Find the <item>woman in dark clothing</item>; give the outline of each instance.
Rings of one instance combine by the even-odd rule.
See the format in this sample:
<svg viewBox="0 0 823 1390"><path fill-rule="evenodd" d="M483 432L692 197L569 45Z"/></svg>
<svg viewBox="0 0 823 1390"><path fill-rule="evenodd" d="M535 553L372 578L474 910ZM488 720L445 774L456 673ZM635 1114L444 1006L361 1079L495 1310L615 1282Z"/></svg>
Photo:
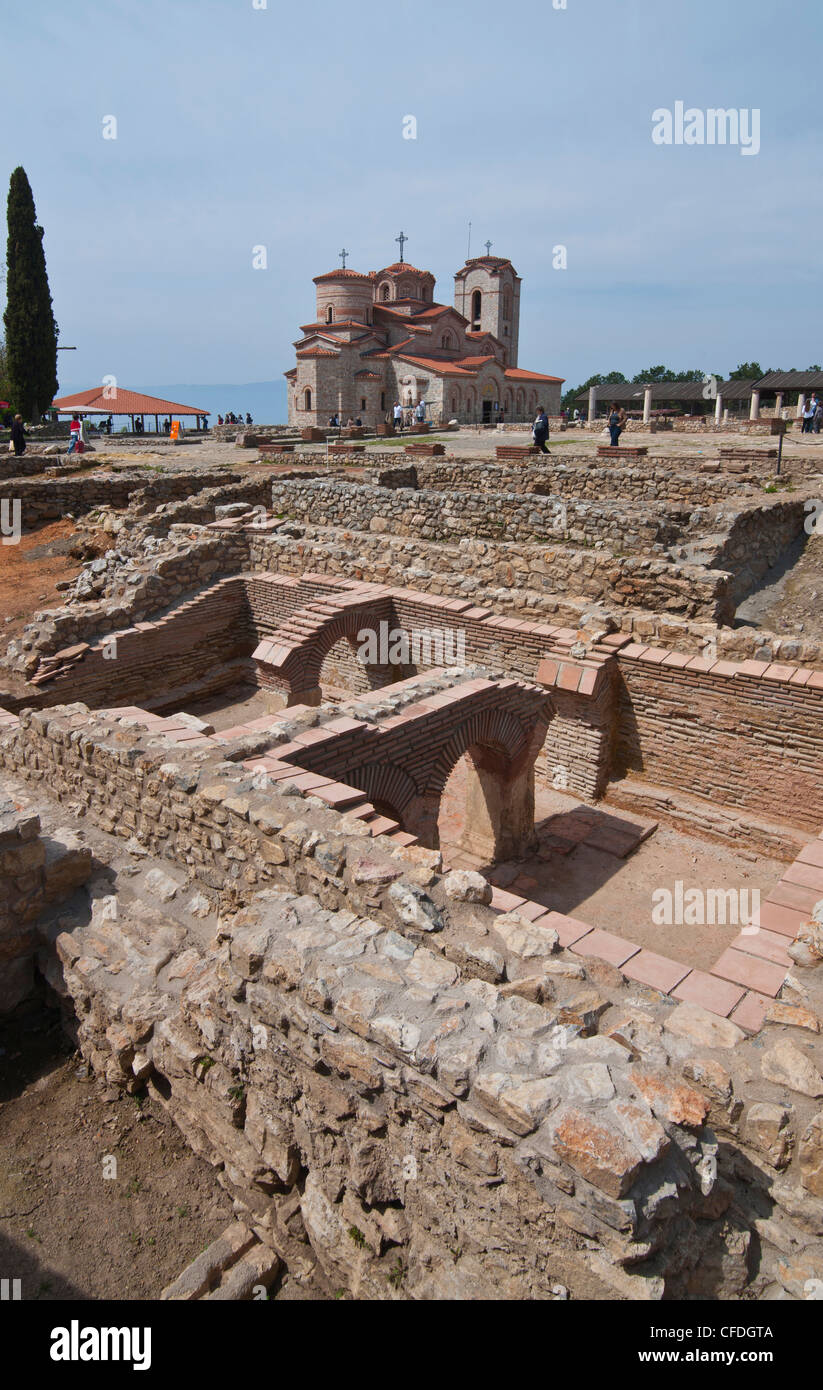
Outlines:
<svg viewBox="0 0 823 1390"><path fill-rule="evenodd" d="M25 453L26 447L26 439L22 415L17 413L14 418L11 428L11 440L14 446L14 450L15 456L21 456Z"/></svg>
<svg viewBox="0 0 823 1390"><path fill-rule="evenodd" d="M610 413L608 419L608 427L610 435L610 442L612 447L618 447L622 425L620 413L617 403L613 403L610 408Z"/></svg>
<svg viewBox="0 0 823 1390"><path fill-rule="evenodd" d="M546 447L546 443L549 433L549 420L542 405L538 406L537 415L533 427L533 439L535 444L540 452L545 453L549 452Z"/></svg>

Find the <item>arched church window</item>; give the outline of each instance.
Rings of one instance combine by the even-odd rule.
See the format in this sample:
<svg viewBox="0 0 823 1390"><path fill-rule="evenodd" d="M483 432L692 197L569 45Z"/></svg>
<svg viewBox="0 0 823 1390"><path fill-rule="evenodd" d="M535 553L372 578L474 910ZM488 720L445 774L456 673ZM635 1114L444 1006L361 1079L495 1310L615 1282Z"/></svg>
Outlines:
<svg viewBox="0 0 823 1390"><path fill-rule="evenodd" d="M390 297L390 286L387 284L383 284L380 291L381 299L383 302L387 302Z"/></svg>
<svg viewBox="0 0 823 1390"><path fill-rule="evenodd" d="M326 322L329 324L333 322L333 306L329 305L326 310Z"/></svg>
<svg viewBox="0 0 823 1390"><path fill-rule="evenodd" d="M482 296L480 290L475 290L472 295L472 320L474 325L478 327L481 316Z"/></svg>
<svg viewBox="0 0 823 1390"><path fill-rule="evenodd" d="M304 409L309 412L312 408L312 393L310 388L306 388L304 392Z"/></svg>

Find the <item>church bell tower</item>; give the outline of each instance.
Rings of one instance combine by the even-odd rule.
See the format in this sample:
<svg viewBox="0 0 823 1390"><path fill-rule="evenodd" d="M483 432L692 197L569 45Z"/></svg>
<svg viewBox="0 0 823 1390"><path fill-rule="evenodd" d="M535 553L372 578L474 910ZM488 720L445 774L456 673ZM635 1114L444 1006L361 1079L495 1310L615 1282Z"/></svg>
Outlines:
<svg viewBox="0 0 823 1390"><path fill-rule="evenodd" d="M488 255L469 259L455 275L455 307L468 321L469 332L489 332L501 342L504 351L506 367L516 367L518 360L520 289L521 281L509 259Z"/></svg>

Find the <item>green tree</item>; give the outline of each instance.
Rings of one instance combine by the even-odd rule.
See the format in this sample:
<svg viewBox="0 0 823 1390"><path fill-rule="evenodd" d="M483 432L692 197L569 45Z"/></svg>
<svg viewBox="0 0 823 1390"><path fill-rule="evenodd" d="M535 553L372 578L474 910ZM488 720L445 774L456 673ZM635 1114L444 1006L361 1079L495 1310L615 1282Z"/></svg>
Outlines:
<svg viewBox="0 0 823 1390"><path fill-rule="evenodd" d="M8 227L7 260L7 303L4 318L6 334L6 352L10 399L14 407L28 420L37 423L42 412L49 407L58 389L57 368L57 326L54 319L43 246L43 229L37 225L33 195L25 170L18 166L11 175L7 207Z"/></svg>
<svg viewBox="0 0 823 1390"><path fill-rule="evenodd" d="M562 405L567 409L573 409L576 403L577 397L583 393L588 391L590 387L595 386L625 384L627 379L622 373L615 371L606 375L596 374L592 376L580 385L567 391L562 398Z"/></svg>
<svg viewBox="0 0 823 1390"><path fill-rule="evenodd" d="M737 368L730 374L730 379L751 380L756 380L762 377L764 374L760 364L755 362L739 364Z"/></svg>
<svg viewBox="0 0 823 1390"><path fill-rule="evenodd" d="M638 372L632 379L633 384L675 383L682 382L702 382L704 377L703 369L693 369L677 372L660 365Z"/></svg>

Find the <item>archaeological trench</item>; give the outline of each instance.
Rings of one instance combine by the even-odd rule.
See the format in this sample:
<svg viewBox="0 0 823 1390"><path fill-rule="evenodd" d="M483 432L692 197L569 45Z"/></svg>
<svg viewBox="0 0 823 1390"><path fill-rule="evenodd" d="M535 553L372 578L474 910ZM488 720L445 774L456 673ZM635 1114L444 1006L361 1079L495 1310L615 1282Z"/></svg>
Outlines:
<svg viewBox="0 0 823 1390"><path fill-rule="evenodd" d="M823 645L734 622L738 608L800 537L818 485L803 459L786 459L778 486L772 454L759 439L723 458L624 450L609 462L567 448L553 458L367 454L357 474L324 453L285 453L251 475L187 464L171 472L131 466L3 478L0 501L20 501L24 530L70 515L79 534L107 532L109 549L88 560L60 608L36 613L0 664L0 1009L12 1019L36 991L59 1002L65 1029L97 1077L160 1104L232 1198L236 1223L163 1294L174 1299L238 1295L317 1266L330 1288L364 1299L554 1299L558 1251L589 1276L600 1297L623 1299L806 1299L823 1286ZM762 893L759 928L732 922L692 940L689 924L649 931L649 885L674 879L648 856L685 843L746 873ZM600 876L596 910L576 909L572 865L582 853ZM363 651L363 632L423 634L406 649Z"/></svg>

